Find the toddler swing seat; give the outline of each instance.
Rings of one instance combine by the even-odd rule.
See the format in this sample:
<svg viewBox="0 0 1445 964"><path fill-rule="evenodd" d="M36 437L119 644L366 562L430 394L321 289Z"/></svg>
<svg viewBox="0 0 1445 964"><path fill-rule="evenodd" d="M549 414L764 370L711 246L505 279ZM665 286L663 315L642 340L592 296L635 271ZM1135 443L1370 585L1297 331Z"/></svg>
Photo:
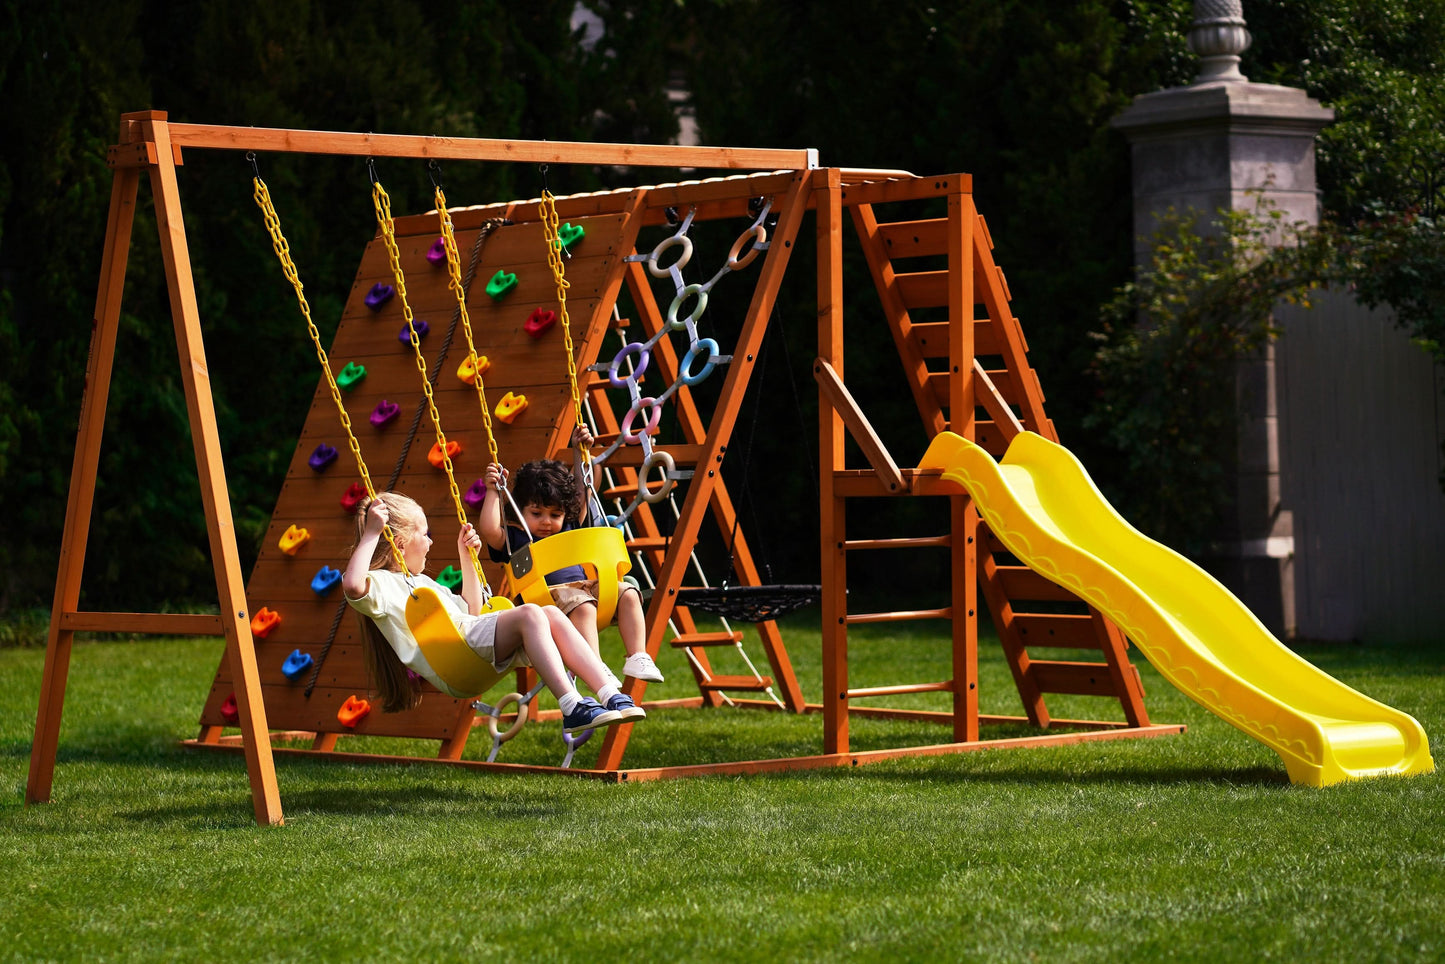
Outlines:
<svg viewBox="0 0 1445 964"><path fill-rule="evenodd" d="M504 674L498 673L489 661L478 655L461 635L452 612L430 586L412 587L406 606L406 621L428 664L457 696L468 697L480 695L493 687ZM494 612L512 608L511 600L494 595L483 608L483 612Z"/></svg>
<svg viewBox="0 0 1445 964"><path fill-rule="evenodd" d="M553 601L545 577L550 573L579 564L598 585L596 622L599 629L610 625L615 614L622 578L631 568L625 538L620 530L610 526L591 526L561 532L541 540L534 541L513 552L506 566L513 592L521 596L525 602L549 606Z"/></svg>

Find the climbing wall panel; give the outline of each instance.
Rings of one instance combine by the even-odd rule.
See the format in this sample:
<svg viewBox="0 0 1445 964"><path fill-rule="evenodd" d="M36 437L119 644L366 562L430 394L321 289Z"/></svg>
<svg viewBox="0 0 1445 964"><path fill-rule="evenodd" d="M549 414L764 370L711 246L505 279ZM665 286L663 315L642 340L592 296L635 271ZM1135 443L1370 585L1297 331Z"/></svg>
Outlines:
<svg viewBox="0 0 1445 964"><path fill-rule="evenodd" d="M349 695L366 696L369 686L355 617L347 610L339 584L320 594L310 586L323 566L342 569L354 537L354 515L342 506L343 495L359 478L329 387L320 378L246 592L252 615L266 607L282 619L256 646L268 722L272 729L452 739L470 728L468 704L428 688L418 709L401 714L370 713L352 729L341 725L336 714ZM458 561L455 546L459 526L445 474L427 461L435 440L399 297L372 308L366 300L376 285L394 285L384 243L378 236L366 248L329 353L334 374L349 365L364 366L366 375L341 394L375 487L409 494L426 509L435 543L426 572L434 577ZM570 426L571 399L562 329L557 323L535 338L524 328L532 311L558 309L536 204L511 207L512 224L499 227L482 242L466 300L477 350L492 362L484 377L488 404L494 408L507 392L525 394L528 404L510 425L493 419L501 460L509 466L554 454L568 443L558 426ZM445 265L426 258L440 230L434 214L397 219L396 237L413 317L430 329L420 342L447 440L462 445L452 462L462 492L481 477L490 457L475 388L456 375L468 352ZM566 262L569 312L578 370L593 362L641 219L632 216L634 195L621 192L559 205L559 215L586 230ZM229 665L222 659L200 719L211 740L227 725L226 702L232 690ZM464 276L481 232L481 217L473 210L453 214ZM499 273L516 274L516 285L497 299L486 293L487 282ZM296 649L311 656L313 665L291 679L281 669ZM306 528L310 537L291 555L278 545L292 526ZM319 472L308 463L322 444L336 448L336 459ZM400 410L390 421L374 426L371 415L394 404ZM500 585L500 568L488 562L484 571L493 587ZM298 319L297 351L310 351Z"/></svg>

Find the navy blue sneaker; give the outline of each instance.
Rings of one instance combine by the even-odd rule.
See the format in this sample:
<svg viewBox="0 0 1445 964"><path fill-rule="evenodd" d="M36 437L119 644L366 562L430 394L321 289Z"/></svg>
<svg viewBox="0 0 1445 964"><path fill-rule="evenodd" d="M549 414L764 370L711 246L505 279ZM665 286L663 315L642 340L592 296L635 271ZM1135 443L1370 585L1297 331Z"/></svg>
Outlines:
<svg viewBox="0 0 1445 964"><path fill-rule="evenodd" d="M606 709L594 699L584 696L572 711L563 716L564 733L573 734L617 723L622 720L622 714L614 710Z"/></svg>
<svg viewBox="0 0 1445 964"><path fill-rule="evenodd" d="M609 699L606 704L606 710L618 712L621 718L620 722L632 722L638 720L645 719L647 715L644 709L635 705L634 701L626 695L619 693Z"/></svg>

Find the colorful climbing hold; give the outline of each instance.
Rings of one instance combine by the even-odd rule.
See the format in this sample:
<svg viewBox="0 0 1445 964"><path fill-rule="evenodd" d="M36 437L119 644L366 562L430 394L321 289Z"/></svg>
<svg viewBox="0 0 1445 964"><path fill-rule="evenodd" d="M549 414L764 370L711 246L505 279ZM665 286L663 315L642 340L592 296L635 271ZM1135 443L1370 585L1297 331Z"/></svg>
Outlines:
<svg viewBox="0 0 1445 964"><path fill-rule="evenodd" d="M374 311L378 311L395 295L395 290L392 285L379 282L372 286L364 300L367 307Z"/></svg>
<svg viewBox="0 0 1445 964"><path fill-rule="evenodd" d="M231 725L235 725L239 723L239 711L235 693L231 691L224 700L220 708L220 713L224 722Z"/></svg>
<svg viewBox="0 0 1445 964"><path fill-rule="evenodd" d="M474 384L478 374L485 375L491 366L488 356L478 355L474 366L470 356L462 362L457 371L458 378L469 385Z"/></svg>
<svg viewBox="0 0 1445 964"><path fill-rule="evenodd" d="M478 478L471 485L463 496L463 501L472 509L478 509L485 499L487 487L484 479Z"/></svg>
<svg viewBox="0 0 1445 964"><path fill-rule="evenodd" d="M266 638L282 621L280 614L263 606L254 616L250 625L251 633L258 638Z"/></svg>
<svg viewBox="0 0 1445 964"><path fill-rule="evenodd" d="M463 578L463 572L455 566L448 565L436 576L436 582L446 588L455 592L459 591L458 587L462 584Z"/></svg>
<svg viewBox="0 0 1445 964"><path fill-rule="evenodd" d="M367 497L367 491L364 485L358 481L351 484L341 498L340 503L343 509L349 513L354 513L361 501Z"/></svg>
<svg viewBox="0 0 1445 964"><path fill-rule="evenodd" d="M426 458L436 468L443 468L445 460L442 453L441 443L434 443ZM449 459L454 458L463 450L459 442L449 440L446 444L445 458Z"/></svg>
<svg viewBox="0 0 1445 964"><path fill-rule="evenodd" d="M398 333L398 340L405 345L410 346L411 342L411 331L414 327L419 341L429 333L430 328L429 323L425 320L419 319L415 319L410 326L404 324Z"/></svg>
<svg viewBox="0 0 1445 964"><path fill-rule="evenodd" d="M342 576L341 570L324 565L316 573L310 585L313 591L322 596L326 595L340 583Z"/></svg>
<svg viewBox="0 0 1445 964"><path fill-rule="evenodd" d="M379 402L370 415L369 419L372 425L379 428L384 426L397 418L401 410L400 404L384 399Z"/></svg>
<svg viewBox="0 0 1445 964"><path fill-rule="evenodd" d="M351 362L345 365L340 372L336 373L335 379L338 386L343 389L349 389L366 377L367 371L365 366Z"/></svg>
<svg viewBox="0 0 1445 964"><path fill-rule="evenodd" d="M362 719L370 713L371 705L369 701L352 695L348 697L338 711L337 716L338 721L348 728L355 728Z"/></svg>
<svg viewBox="0 0 1445 964"><path fill-rule="evenodd" d="M446 261L446 251L444 238L438 237L429 248L425 256L427 261L434 266L440 265Z"/></svg>
<svg viewBox="0 0 1445 964"><path fill-rule="evenodd" d="M554 325L557 320L557 312L539 307L532 311L524 323L524 331L534 339L540 339L544 333Z"/></svg>
<svg viewBox="0 0 1445 964"><path fill-rule="evenodd" d="M499 299L514 288L518 282L517 273L498 270L487 284L485 289L487 294L494 299Z"/></svg>
<svg viewBox="0 0 1445 964"><path fill-rule="evenodd" d="M320 443L313 451L308 460L308 464L314 471L321 472L327 468L336 460L338 453L336 448L326 443Z"/></svg>
<svg viewBox="0 0 1445 964"><path fill-rule="evenodd" d="M494 412L495 417L505 423L510 424L527 406L528 402L525 394L515 394L509 391L503 397L496 406Z"/></svg>
<svg viewBox="0 0 1445 964"><path fill-rule="evenodd" d="M282 674L291 680L295 680L306 672L315 662L310 654L302 652L299 648L292 651L282 663Z"/></svg>
<svg viewBox="0 0 1445 964"><path fill-rule="evenodd" d="M585 236L585 228L579 224L564 223L558 228L557 237L563 251L568 250Z"/></svg>
<svg viewBox="0 0 1445 964"><path fill-rule="evenodd" d="M303 544L310 540L311 536L309 529L292 524L287 529L282 535L277 545L285 555L294 556Z"/></svg>

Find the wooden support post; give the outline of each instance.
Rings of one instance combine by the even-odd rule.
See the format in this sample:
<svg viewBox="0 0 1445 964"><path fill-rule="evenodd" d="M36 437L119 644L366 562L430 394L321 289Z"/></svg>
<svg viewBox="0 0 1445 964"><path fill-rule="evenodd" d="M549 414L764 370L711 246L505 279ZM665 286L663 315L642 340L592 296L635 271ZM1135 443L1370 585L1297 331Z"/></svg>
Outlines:
<svg viewBox="0 0 1445 964"><path fill-rule="evenodd" d="M951 547L953 691L953 729L955 741L973 741L979 739L978 700L978 669L977 566L981 548L978 540L979 516L969 497L962 495L949 497L953 541ZM971 194L961 190L948 196L948 300L950 333L950 364L949 415L951 431L976 441L974 369L974 233L977 217Z"/></svg>
<svg viewBox="0 0 1445 964"><path fill-rule="evenodd" d="M824 754L849 752L847 619L846 515L844 500L835 493L835 473L845 468L845 426L842 417L832 405L829 393L819 386L819 484L823 703ZM835 169L817 172L813 178L816 236L818 323L818 358L828 364L840 382L844 375L841 172Z"/></svg>
<svg viewBox="0 0 1445 964"><path fill-rule="evenodd" d="M65 628L64 616L77 610L94 496L95 484L110 383L139 178L138 170L121 168L115 172L73 464L40 695L25 798L27 804L50 801L74 629Z"/></svg>
<svg viewBox="0 0 1445 964"><path fill-rule="evenodd" d="M723 384L715 410L672 538L687 546L695 542L702 519L709 508L712 492L720 481L720 463L739 413L740 405L750 379L805 209L809 175L799 173L779 210L779 218ZM620 763L630 732L630 726L610 727L598 757L598 769L615 769ZM658 575L658 592L668 592L680 585L690 557L687 552L673 552Z"/></svg>
<svg viewBox="0 0 1445 964"><path fill-rule="evenodd" d="M142 126L157 146L157 164L149 170L163 257L212 558L215 569L227 652L235 688L256 820L262 824L280 825L283 820L254 647L226 481L174 165L174 155L163 112L149 112Z"/></svg>

